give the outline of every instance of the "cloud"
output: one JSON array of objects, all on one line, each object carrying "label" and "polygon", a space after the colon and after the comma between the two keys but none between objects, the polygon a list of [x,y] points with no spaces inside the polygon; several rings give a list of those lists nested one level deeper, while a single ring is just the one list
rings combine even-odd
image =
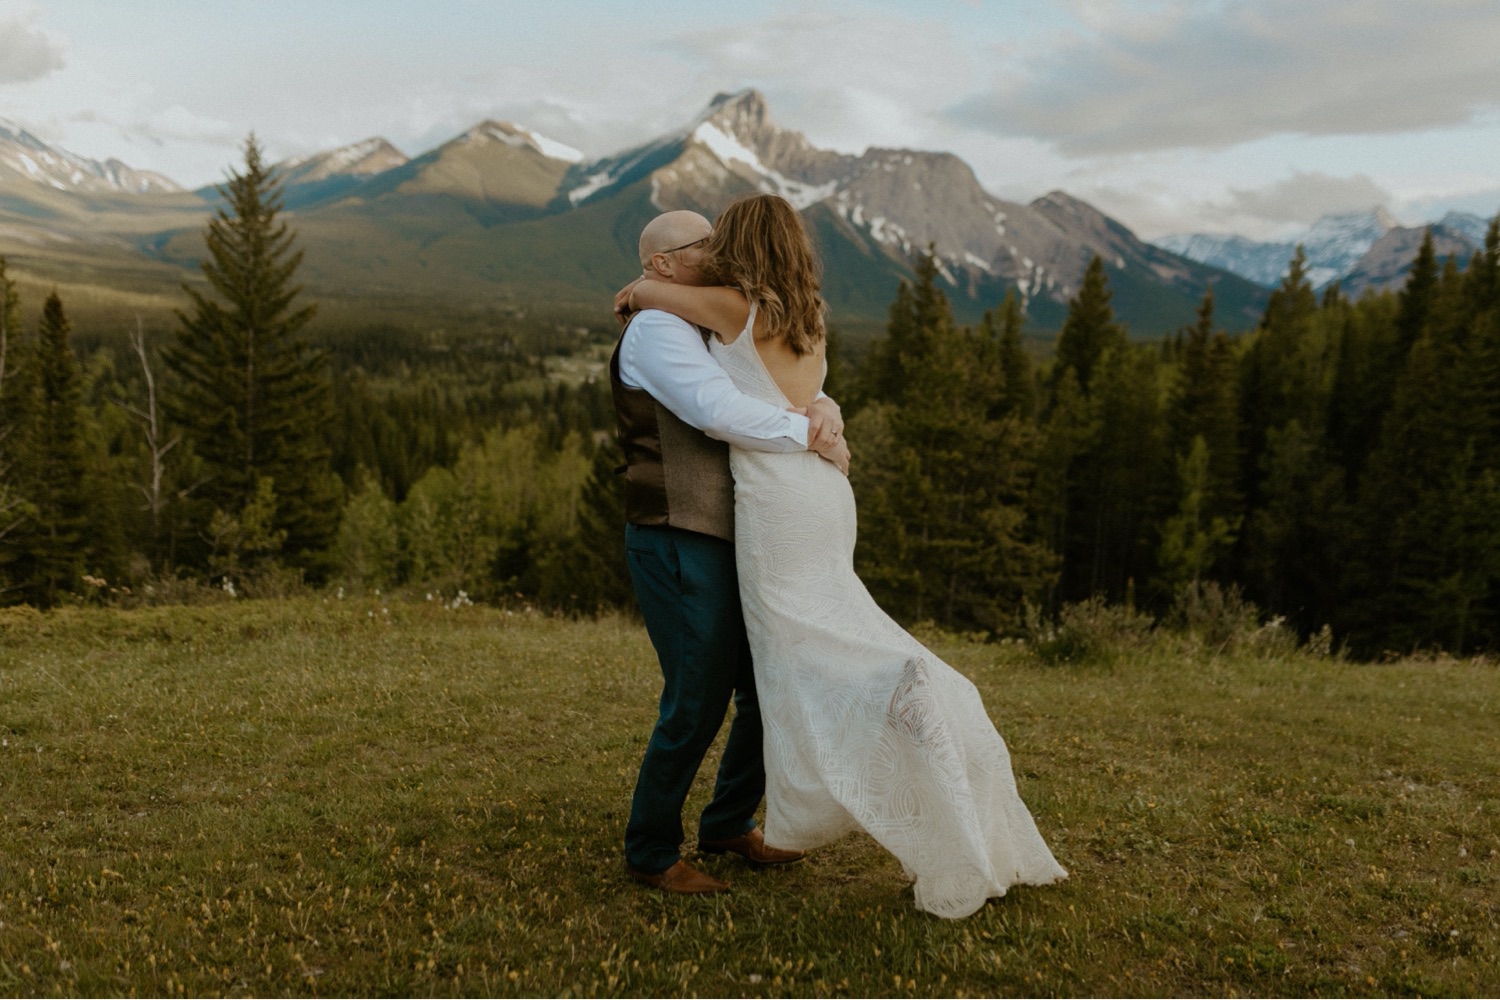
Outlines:
[{"label": "cloud", "polygon": [[1174,233],[1199,232],[1235,233],[1261,239],[1280,239],[1301,231],[1325,214],[1368,211],[1377,207],[1391,208],[1401,202],[1392,193],[1365,175],[1337,177],[1321,173],[1300,172],[1261,187],[1245,188],[1230,187],[1225,194],[1204,196],[1176,190],[1169,183],[1142,181],[1127,186],[1106,182],[1077,184],[1075,193],[1117,218],[1128,219],[1139,236],[1150,239]]},{"label": "cloud", "polygon": [[947,93],[971,88],[978,80],[971,49],[955,37],[951,27],[935,19],[896,16],[813,3],[799,10],[715,29],[680,33],[664,43],[664,49],[695,67],[704,86],[727,90],[753,86],[765,93],[778,123],[804,131],[816,144],[857,152],[869,145],[918,145],[939,126]]},{"label": "cloud", "polygon": [[1082,4],[1077,26],[1035,57],[1010,52],[1007,67],[987,92],[961,101],[947,111],[955,123],[1010,135],[1024,135],[1048,140],[1070,156],[1185,148],[1222,149],[1272,135],[1369,135],[1428,130],[1465,123],[1500,106],[1500,64],[1494,45],[1500,34],[1500,6],[1487,0],[1223,0],[1217,4],[1182,1],[1151,6]]},{"label": "cloud", "polygon": [[1229,201],[1221,210],[1228,213],[1271,222],[1304,222],[1324,214],[1367,210],[1391,205],[1391,193],[1363,174],[1340,178],[1317,172],[1306,173],[1298,171],[1289,178],[1264,187],[1249,189],[1231,188]]},{"label": "cloud", "polygon": [[[577,42],[570,60],[515,60],[461,77],[433,81],[378,98],[389,128],[414,149],[430,148],[487,117],[509,119],[595,156],[612,154],[687,125],[718,92],[754,87],[765,93],[775,123],[803,132],[819,146],[858,151],[872,144],[933,146],[935,131],[948,129],[940,115],[949,85],[969,89],[978,81],[969,52],[943,23],[816,3],[795,11],[744,19],[710,29],[687,29],[645,42],[632,33],[592,49],[591,37]],[[944,87],[932,84],[943,73]]]},{"label": "cloud", "polygon": [[34,27],[35,12],[0,18],[0,85],[31,82],[42,78],[64,66],[62,46]]}]

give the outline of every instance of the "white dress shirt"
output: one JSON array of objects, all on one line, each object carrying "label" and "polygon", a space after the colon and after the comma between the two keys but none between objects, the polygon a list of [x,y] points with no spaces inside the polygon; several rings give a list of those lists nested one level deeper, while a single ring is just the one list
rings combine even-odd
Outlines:
[{"label": "white dress shirt", "polygon": [[633,317],[623,336],[620,352],[619,373],[625,385],[645,390],[681,420],[717,440],[752,450],[775,452],[806,450],[810,423],[806,417],[742,393],[707,350],[698,329],[676,315],[647,308]]}]

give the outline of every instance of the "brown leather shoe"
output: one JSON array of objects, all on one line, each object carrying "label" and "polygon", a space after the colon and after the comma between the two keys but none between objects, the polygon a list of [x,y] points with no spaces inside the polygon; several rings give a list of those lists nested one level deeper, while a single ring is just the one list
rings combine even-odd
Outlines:
[{"label": "brown leather shoe", "polygon": [[738,837],[719,840],[699,840],[698,848],[705,853],[721,854],[728,852],[738,854],[753,865],[773,865],[790,863],[803,859],[806,853],[800,851],[774,848],[766,845],[762,831],[757,827]]},{"label": "brown leather shoe", "polygon": [[730,889],[729,885],[693,868],[680,859],[662,873],[645,873],[626,866],[628,874],[637,881],[654,888],[669,892],[684,894],[710,894],[726,892]]}]

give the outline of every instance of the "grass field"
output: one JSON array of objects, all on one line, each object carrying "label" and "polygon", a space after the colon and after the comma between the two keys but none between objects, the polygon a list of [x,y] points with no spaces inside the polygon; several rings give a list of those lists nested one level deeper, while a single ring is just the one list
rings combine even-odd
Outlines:
[{"label": "grass field", "polygon": [[[1013,754],[1023,794],[1071,879],[1055,887],[1019,888],[962,922],[915,913],[898,867],[866,838],[847,838],[788,868],[758,872],[716,857],[703,866],[736,886],[726,898],[668,898],[627,881],[619,854],[624,816],[657,696],[655,661],[642,629],[624,618],[582,623],[476,607],[320,598],[141,610],[0,611],[0,993],[30,995],[1423,995],[1500,995],[1500,670],[1494,663],[1433,660],[1364,665],[1291,653],[1234,658],[1140,650],[1086,665],[1044,666],[1024,647],[933,637],[936,649],[977,683]],[[689,804],[689,829],[708,792],[703,781]]]}]

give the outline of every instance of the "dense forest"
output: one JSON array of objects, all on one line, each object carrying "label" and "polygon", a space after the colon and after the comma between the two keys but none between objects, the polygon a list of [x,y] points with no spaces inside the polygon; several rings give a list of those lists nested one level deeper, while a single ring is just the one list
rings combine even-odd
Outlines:
[{"label": "dense forest", "polygon": [[[844,406],[860,515],[859,572],[895,617],[1003,637],[1084,600],[1103,600],[1169,621],[1230,600],[1281,618],[1305,635],[1326,629],[1356,655],[1438,648],[1459,653],[1500,647],[1500,218],[1470,261],[1438,260],[1428,239],[1400,293],[1369,293],[1356,300],[1309,285],[1299,252],[1253,333],[1234,338],[1216,328],[1211,292],[1192,325],[1160,343],[1135,342],[1114,318],[1105,268],[1095,259],[1045,362],[1023,344],[1024,303],[1010,296],[972,327],[956,324],[930,257],[893,293],[886,333],[856,356],[834,334],[828,390]],[[608,387],[599,378],[556,378],[559,358],[607,349],[611,329],[563,328],[518,317],[478,332],[420,334],[400,326],[319,327],[295,280],[301,254],[279,212],[277,184],[252,143],[206,233],[205,286],[187,289],[174,329],[150,331],[137,321],[125,337],[71,329],[64,302],[54,292],[31,328],[0,258],[0,602],[50,607],[65,601],[178,599],[207,587],[243,596],[309,586],[399,590],[436,599],[514,602],[579,613],[634,604],[623,572],[622,518]]]}]

